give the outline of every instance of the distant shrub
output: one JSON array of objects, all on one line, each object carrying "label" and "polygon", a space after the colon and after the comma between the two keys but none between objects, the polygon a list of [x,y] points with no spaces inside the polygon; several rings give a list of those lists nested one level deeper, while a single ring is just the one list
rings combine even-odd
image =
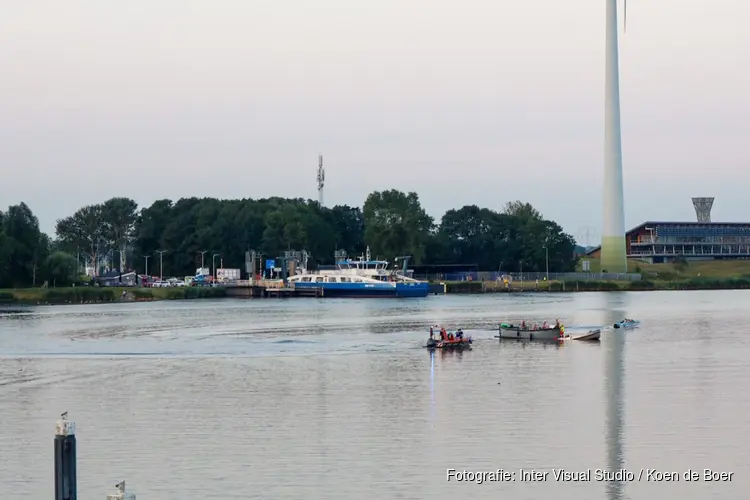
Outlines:
[{"label": "distant shrub", "polygon": [[691,278],[681,283],[683,289],[691,290],[724,289],[745,289],[750,288],[750,279],[744,278],[730,278],[726,279],[704,278]]},{"label": "distant shrub", "polygon": [[655,288],[655,284],[653,281],[645,280],[641,280],[637,281],[633,281],[628,283],[627,289],[633,291],[652,290]]},{"label": "distant shrub", "polygon": [[618,283],[613,281],[595,281],[597,280],[584,281],[566,280],[564,283],[564,291],[619,291],[621,289]]},{"label": "distant shrub", "polygon": [[4,291],[0,291],[0,303],[16,302],[16,298],[15,296],[12,292]]},{"label": "distant shrub", "polygon": [[148,288],[135,288],[131,292],[135,298],[140,299],[150,299],[154,297],[152,290]]},{"label": "distant shrub", "polygon": [[153,296],[156,298],[171,300],[209,298],[227,297],[227,290],[223,287],[204,287],[198,286],[196,287],[179,287],[161,288],[153,289]]},{"label": "distant shrub", "polygon": [[480,293],[483,291],[482,282],[480,281],[463,281],[459,282],[446,282],[446,293],[461,293],[465,294],[476,293]]},{"label": "distant shrub", "polygon": [[53,288],[44,290],[40,298],[42,301],[54,304],[89,302],[111,302],[116,299],[115,290],[110,288],[90,287],[72,287],[70,288]]}]

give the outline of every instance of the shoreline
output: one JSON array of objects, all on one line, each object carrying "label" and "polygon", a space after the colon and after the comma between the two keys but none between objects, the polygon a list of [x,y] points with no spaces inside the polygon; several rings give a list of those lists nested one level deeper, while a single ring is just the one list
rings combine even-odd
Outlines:
[{"label": "shoreline", "polygon": [[502,283],[494,282],[465,281],[459,282],[445,282],[446,294],[473,294],[530,292],[537,293],[555,292],[562,293],[595,292],[646,291],[684,291],[707,290],[733,290],[750,289],[750,279],[742,277],[736,278],[691,278],[680,280],[672,280],[654,281],[650,280],[628,281],[578,281],[574,280],[566,281],[540,281],[538,286],[535,281],[515,282],[508,289]]},{"label": "shoreline", "polygon": [[[32,288],[0,290],[0,305],[58,305],[91,304],[132,302],[146,302],[166,300],[180,300],[227,297],[226,288],[190,287],[160,288],[108,287],[91,287],[81,286],[79,287],[42,288]],[[127,293],[123,298],[123,291]]]},{"label": "shoreline", "polygon": [[[561,293],[647,291],[739,290],[750,289],[750,278],[740,278],[714,279],[710,278],[691,278],[686,280],[664,281],[654,281],[646,280],[621,282],[615,281],[560,281],[540,282],[538,286],[535,282],[517,282],[507,289],[502,283],[473,281],[431,283],[444,285],[445,295],[458,294],[540,293],[556,292]],[[60,305],[158,301],[167,300],[185,300],[209,298],[228,298],[226,287],[135,288],[131,287],[62,287],[60,288],[33,288],[0,290],[0,305]],[[123,291],[127,292],[123,299]]]}]

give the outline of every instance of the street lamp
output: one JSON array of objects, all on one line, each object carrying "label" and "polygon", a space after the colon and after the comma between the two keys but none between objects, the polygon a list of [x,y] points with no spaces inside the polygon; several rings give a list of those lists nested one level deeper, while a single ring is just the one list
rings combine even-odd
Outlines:
[{"label": "street lamp", "polygon": [[148,259],[152,256],[144,256],[145,262],[145,275],[148,276]]},{"label": "street lamp", "polygon": [[549,291],[550,287],[549,278],[549,266],[548,247],[546,243],[544,247],[545,249],[546,273],[546,279],[548,291]]},{"label": "street lamp", "polygon": [[163,281],[163,254],[167,252],[167,250],[158,250],[155,252],[159,253],[160,257],[160,281]]},{"label": "street lamp", "polygon": [[198,252],[201,254],[201,271],[204,267],[204,256],[208,251],[206,250]]},{"label": "street lamp", "polygon": [[214,279],[216,279],[216,271],[215,262],[215,258],[220,255],[219,253],[215,253],[212,257],[212,267],[213,271]]}]

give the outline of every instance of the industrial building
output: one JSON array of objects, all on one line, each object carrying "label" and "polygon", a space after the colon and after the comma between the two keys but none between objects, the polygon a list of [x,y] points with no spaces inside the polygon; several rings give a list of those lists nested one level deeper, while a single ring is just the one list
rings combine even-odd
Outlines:
[{"label": "industrial building", "polygon": [[[652,263],[672,262],[676,259],[697,260],[736,259],[750,259],[750,223],[730,223],[712,222],[710,214],[714,198],[692,198],[697,216],[697,222],[666,222],[651,221],[645,222],[626,232],[626,250],[628,258],[641,260]],[[601,246],[591,249],[585,256],[600,259]]]}]

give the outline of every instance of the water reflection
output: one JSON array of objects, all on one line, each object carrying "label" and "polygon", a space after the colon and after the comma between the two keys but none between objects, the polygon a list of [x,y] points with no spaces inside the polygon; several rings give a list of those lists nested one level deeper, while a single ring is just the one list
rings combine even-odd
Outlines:
[{"label": "water reflection", "polygon": [[[606,418],[607,422],[606,429],[607,466],[610,471],[618,471],[624,468],[625,461],[623,445],[624,397],[624,370],[625,338],[624,329],[609,328],[606,332],[610,340],[606,343],[605,376]],[[612,325],[626,317],[626,294],[614,292],[601,295],[604,302],[603,312],[605,325]],[[611,481],[605,484],[609,500],[621,500],[626,497],[624,491],[625,482]]]},{"label": "water reflection", "polygon": [[430,415],[431,417],[430,421],[432,426],[434,427],[435,417],[435,354],[433,349],[429,349],[430,361]]},{"label": "water reflection", "polygon": [[[745,383],[749,376],[750,338],[745,332],[750,291],[707,292],[585,293],[522,299],[504,295],[435,297],[427,301],[320,302],[313,300],[128,304],[131,316],[122,316],[123,306],[81,306],[38,308],[30,321],[0,320],[0,441],[14,443],[13,454],[0,454],[0,493],[2,500],[43,499],[53,487],[49,426],[63,410],[70,410],[80,427],[80,489],[88,500],[102,496],[108,485],[127,478],[140,498],[165,498],[164,491],[179,491],[183,500],[221,500],[231,497],[288,500],[372,500],[384,498],[483,499],[509,498],[606,499],[679,497],[685,500],[740,498],[749,488],[750,395]],[[682,470],[710,467],[737,473],[732,483],[649,483],[559,482],[470,484],[445,481],[445,467],[473,470],[524,468],[547,469],[626,468],[631,469],[654,467]],[[495,339],[499,310],[503,316],[554,318],[560,315],[573,334],[603,326],[601,344],[574,342],[546,344]],[[473,351],[431,353],[423,347],[429,320],[462,327],[472,322],[490,324],[484,333],[476,333]],[[615,331],[611,324],[629,315],[643,321],[639,329]],[[158,359],[126,353],[164,352]],[[358,323],[351,310],[365,317]]]}]

